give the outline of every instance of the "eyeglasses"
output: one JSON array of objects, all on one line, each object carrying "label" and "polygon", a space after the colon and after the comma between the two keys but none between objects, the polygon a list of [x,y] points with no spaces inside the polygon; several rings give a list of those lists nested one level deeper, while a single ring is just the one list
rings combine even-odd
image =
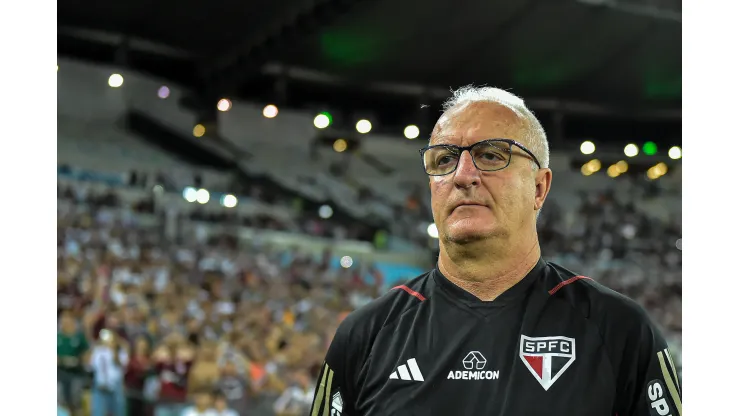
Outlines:
[{"label": "eyeglasses", "polygon": [[513,146],[518,147],[531,157],[538,167],[541,168],[540,163],[535,155],[519,142],[509,139],[490,139],[478,142],[470,146],[464,147],[446,144],[427,146],[419,150],[425,172],[431,176],[440,176],[450,174],[457,169],[461,155],[465,150],[470,152],[475,167],[481,171],[497,171],[505,168],[510,164]]}]

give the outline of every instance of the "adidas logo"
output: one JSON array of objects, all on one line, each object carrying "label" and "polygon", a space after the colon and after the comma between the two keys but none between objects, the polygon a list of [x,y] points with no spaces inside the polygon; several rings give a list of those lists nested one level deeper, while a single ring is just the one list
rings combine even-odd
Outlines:
[{"label": "adidas logo", "polygon": [[397,379],[422,382],[425,381],[416,362],[415,358],[410,358],[412,359],[407,360],[407,363],[400,366],[389,376],[389,379]]}]

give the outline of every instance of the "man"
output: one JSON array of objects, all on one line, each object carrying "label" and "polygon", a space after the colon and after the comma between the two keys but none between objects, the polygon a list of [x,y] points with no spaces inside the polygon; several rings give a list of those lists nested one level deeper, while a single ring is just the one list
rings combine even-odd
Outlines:
[{"label": "man", "polygon": [[216,384],[216,390],[225,397],[229,408],[240,414],[247,414],[249,407],[249,402],[250,384],[245,374],[241,374],[236,363],[237,357],[228,357],[222,367],[219,379]]},{"label": "man", "polygon": [[296,416],[305,415],[307,410],[311,407],[314,387],[311,385],[311,381],[306,370],[295,370],[290,374],[291,381],[290,386],[286,388],[273,405],[274,414],[278,416]]},{"label": "man", "polygon": [[93,347],[90,358],[89,366],[93,374],[92,400],[91,411],[92,416],[103,416],[108,415],[123,416],[125,411],[124,376],[129,358],[128,348],[124,340],[120,339],[116,333],[107,329],[103,329],[100,334],[100,341]]},{"label": "man", "polygon": [[640,416],[681,414],[680,388],[673,361],[663,338],[638,304],[584,277],[541,259],[535,219],[545,203],[552,181],[546,136],[539,122],[519,98],[499,89],[466,87],[455,92],[433,130],[429,146],[422,149],[423,166],[429,178],[432,211],[439,234],[440,252],[437,267],[350,314],[341,324],[331,344],[316,389],[311,415],[569,415]]},{"label": "man", "polygon": [[83,333],[78,327],[77,323],[73,314],[69,311],[63,311],[61,317],[61,329],[58,333],[57,340],[57,355],[58,359],[57,376],[58,380],[62,387],[63,402],[73,413],[77,410],[79,403],[81,388],[86,377],[83,365],[84,357],[89,347],[88,343]]}]

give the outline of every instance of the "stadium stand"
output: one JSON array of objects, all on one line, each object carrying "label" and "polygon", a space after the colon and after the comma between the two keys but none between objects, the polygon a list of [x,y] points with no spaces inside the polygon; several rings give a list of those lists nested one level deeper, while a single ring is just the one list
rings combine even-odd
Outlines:
[{"label": "stadium stand", "polygon": [[[194,116],[151,93],[161,84],[144,76],[128,76],[126,98],[98,82],[109,69],[72,62],[60,76],[58,159],[58,373],[61,404],[80,412],[90,411],[90,379],[100,370],[83,364],[91,351],[118,343],[129,351],[120,386],[130,415],[175,415],[213,399],[243,415],[304,415],[311,403],[317,373],[334,330],[346,314],[385,292],[391,285],[414,276],[433,266],[435,240],[426,233],[430,221],[428,193],[415,151],[408,158],[393,150],[386,160],[398,169],[391,175],[383,175],[362,161],[352,162],[345,175],[334,175],[328,166],[344,157],[325,149],[314,159],[306,138],[313,136],[309,114],[285,111],[280,115],[290,120],[267,125],[256,107],[236,102],[221,126],[224,136],[233,137],[254,156],[242,169],[201,166],[139,138],[121,121],[132,106],[161,119],[194,121]],[[656,182],[639,177],[587,177],[568,166],[568,155],[553,153],[556,184],[539,221],[544,256],[589,276],[640,301],[665,329],[680,366],[681,334],[681,251],[675,247],[681,236],[680,167]],[[288,190],[277,192],[273,186],[243,185],[244,178],[270,178]],[[328,207],[356,216],[325,215]],[[200,204],[198,189],[208,189],[208,197]],[[226,207],[227,195],[239,201],[235,207]],[[379,218],[364,225],[356,219]],[[208,397],[215,388],[222,396]],[[173,95],[179,94],[177,86],[170,86]],[[387,200],[372,197],[383,193]]]}]

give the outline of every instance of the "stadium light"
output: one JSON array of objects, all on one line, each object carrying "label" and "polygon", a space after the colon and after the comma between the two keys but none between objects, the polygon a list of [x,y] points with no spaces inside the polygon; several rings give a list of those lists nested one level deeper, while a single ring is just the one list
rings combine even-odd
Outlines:
[{"label": "stadium light", "polygon": [[346,141],[346,140],[340,138],[335,141],[333,145],[333,149],[338,153],[344,152],[347,149],[348,145]]},{"label": "stadium light", "polygon": [[420,132],[418,127],[415,125],[408,125],[404,130],[404,136],[408,139],[415,139],[419,136]]},{"label": "stadium light", "polygon": [[364,134],[365,134],[371,131],[372,127],[372,125],[370,121],[365,119],[360,119],[356,124],[356,129],[359,133]]},{"label": "stadium light", "polygon": [[318,114],[314,119],[314,125],[316,128],[323,129],[327,127],[331,124],[331,120],[330,116],[326,113],[325,112]]},{"label": "stadium light", "polygon": [[649,168],[647,172],[647,177],[652,180],[658,179],[660,175],[656,172],[654,165],[653,167]]},{"label": "stadium light", "polygon": [[622,160],[619,160],[621,161],[617,162],[615,166],[616,166],[620,174],[623,173],[627,172],[628,168],[628,164],[626,161]]},{"label": "stadium light", "polygon": [[656,154],[657,152],[657,145],[653,142],[651,141],[647,141],[649,142],[644,143],[642,149],[644,154],[651,156]]},{"label": "stadium light", "polygon": [[631,143],[627,145],[626,145],[624,149],[624,152],[627,157],[632,157],[636,156],[639,152],[638,148],[635,144]]},{"label": "stadium light", "polygon": [[667,173],[668,169],[667,165],[665,163],[661,162],[655,166],[655,168],[657,173],[661,176],[665,175]]},{"label": "stadium light", "polygon": [[619,168],[618,168],[616,164],[609,166],[609,168],[607,170],[607,175],[612,178],[615,178],[619,176],[620,174]]},{"label": "stadium light", "polygon": [[228,194],[221,197],[221,205],[227,208],[232,208],[236,206],[238,202],[237,198],[234,195]]},{"label": "stadium light", "polygon": [[217,105],[217,109],[220,111],[225,112],[230,110],[232,106],[232,104],[230,100],[226,98],[223,98],[218,101]]},{"label": "stadium light", "polygon": [[193,129],[193,135],[198,138],[202,137],[205,133],[206,129],[204,128],[206,127],[201,124],[196,124]]},{"label": "stadium light", "polygon": [[581,172],[584,176],[590,176],[594,172],[589,169],[588,163],[584,163],[586,164],[582,165]]},{"label": "stadium light", "polygon": [[580,148],[581,152],[586,155],[592,154],[595,152],[595,148],[596,148],[594,143],[590,141],[585,141],[581,144]]},{"label": "stadium light", "polygon": [[191,203],[196,201],[197,196],[197,192],[195,188],[191,187],[185,187],[183,191],[183,197],[186,201],[191,202]]},{"label": "stadium light", "polygon": [[593,159],[586,164],[588,169],[593,173],[598,172],[601,168],[601,162],[597,159]]},{"label": "stadium light", "polygon": [[319,215],[322,219],[326,219],[330,218],[333,214],[333,210],[330,206],[326,205],[322,205],[319,209]]},{"label": "stadium light", "polygon": [[115,73],[109,77],[108,83],[110,87],[115,88],[121,87],[124,81],[122,75]]},{"label": "stadium light", "polygon": [[159,89],[157,94],[159,98],[164,99],[168,98],[170,94],[170,91],[168,87],[166,86],[161,86]]},{"label": "stadium light", "polygon": [[432,238],[438,239],[439,237],[438,229],[434,223],[431,223],[427,228],[427,234]]},{"label": "stadium light", "polygon": [[265,106],[263,110],[263,116],[266,118],[273,118],[277,116],[278,114],[278,110],[277,106],[270,104],[266,106]]},{"label": "stadium light", "polygon": [[652,180],[658,179],[659,178],[667,173],[668,169],[666,164],[662,162],[661,162],[650,168],[647,172],[647,177]]},{"label": "stadium light", "polygon": [[201,204],[205,204],[209,201],[210,197],[210,196],[209,192],[205,189],[198,189],[196,193],[196,201]]},{"label": "stadium light", "polygon": [[350,268],[353,265],[353,261],[352,257],[348,256],[343,256],[340,260],[340,266],[346,269]]},{"label": "stadium light", "polygon": [[670,158],[676,160],[676,159],[680,159],[682,156],[682,151],[681,147],[677,146],[672,146],[669,150],[668,154]]}]

